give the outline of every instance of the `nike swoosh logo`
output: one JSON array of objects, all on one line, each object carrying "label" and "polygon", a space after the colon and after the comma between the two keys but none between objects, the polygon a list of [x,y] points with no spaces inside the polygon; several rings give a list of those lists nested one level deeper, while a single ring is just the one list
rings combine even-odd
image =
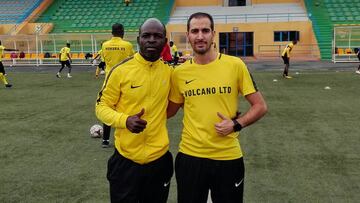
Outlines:
[{"label": "nike swoosh logo", "polygon": [[165,182],[164,185],[164,187],[166,187],[171,183],[169,182]]},{"label": "nike swoosh logo", "polygon": [[235,183],[235,187],[237,187],[243,182],[243,178],[239,183]]},{"label": "nike swoosh logo", "polygon": [[186,79],[185,84],[188,84],[194,81],[195,79],[191,80],[187,80]]},{"label": "nike swoosh logo", "polygon": [[133,85],[131,85],[131,87],[132,89],[137,88],[143,86],[141,85],[137,86]]}]

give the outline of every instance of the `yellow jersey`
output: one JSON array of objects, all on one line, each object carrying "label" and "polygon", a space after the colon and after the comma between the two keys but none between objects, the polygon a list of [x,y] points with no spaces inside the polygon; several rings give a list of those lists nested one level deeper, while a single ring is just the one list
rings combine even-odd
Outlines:
[{"label": "yellow jersey", "polygon": [[1,45],[0,46],[0,63],[2,60],[3,54],[5,49],[7,48]]},{"label": "yellow jersey", "polygon": [[[160,60],[153,62],[147,62],[138,52],[132,57],[126,59],[112,69],[106,79],[103,88],[99,94],[96,105],[96,115],[102,122],[115,128],[115,147],[121,155],[137,163],[142,164],[148,163],[159,158],[167,152],[169,148],[169,142],[166,124],[167,117],[166,112],[170,87],[170,81],[172,68]],[[141,118],[147,121],[147,125],[144,131],[138,134],[131,133],[126,127],[126,121],[129,115],[133,115],[140,112],[143,107],[145,112]]]},{"label": "yellow jersey", "polygon": [[60,51],[61,56],[60,57],[60,61],[65,61],[69,60],[68,54],[70,54],[70,48],[68,47],[63,47]]},{"label": "yellow jersey", "polygon": [[241,59],[223,54],[218,54],[217,59],[208,64],[204,65],[196,64],[192,59],[179,66],[174,70],[171,81],[172,83],[169,100],[175,103],[184,104],[183,128],[179,151],[192,156],[217,160],[231,160],[243,157],[238,138],[238,133],[234,132],[226,136],[221,136],[216,133],[215,124],[222,120],[217,116],[217,111],[230,118],[235,117],[238,110],[238,104],[239,94],[244,96],[257,92],[256,86],[246,66]]},{"label": "yellow jersey", "polygon": [[178,57],[178,50],[175,44],[173,44],[173,46],[171,48],[171,55],[174,57]]},{"label": "yellow jersey", "polygon": [[292,42],[288,44],[287,44],[284,50],[283,51],[281,56],[285,56],[286,55],[289,59],[290,57],[290,53],[294,45]]},{"label": "yellow jersey", "polygon": [[111,39],[103,43],[102,48],[103,55],[106,66],[105,70],[106,74],[107,75],[114,66],[122,61],[127,58],[133,55],[134,53],[133,47],[132,44],[126,41],[119,37],[112,37]]}]

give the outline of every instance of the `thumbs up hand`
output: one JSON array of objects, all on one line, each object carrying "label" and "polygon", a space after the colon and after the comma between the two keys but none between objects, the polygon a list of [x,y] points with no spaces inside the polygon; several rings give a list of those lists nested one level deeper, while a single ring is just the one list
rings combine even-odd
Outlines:
[{"label": "thumbs up hand", "polygon": [[218,135],[223,136],[225,136],[233,132],[234,131],[233,128],[234,124],[232,120],[224,115],[218,112],[217,114],[221,121],[215,124],[215,128]]},{"label": "thumbs up hand", "polygon": [[133,133],[139,133],[143,131],[146,128],[147,122],[146,120],[141,119],[141,116],[143,116],[145,112],[144,108],[142,108],[140,112],[134,115],[128,117],[126,122],[126,126],[129,131]]}]

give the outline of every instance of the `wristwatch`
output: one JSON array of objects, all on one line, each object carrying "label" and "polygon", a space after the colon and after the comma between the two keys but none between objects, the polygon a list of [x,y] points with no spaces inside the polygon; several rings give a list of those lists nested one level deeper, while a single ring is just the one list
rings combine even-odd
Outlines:
[{"label": "wristwatch", "polygon": [[234,132],[237,132],[241,130],[242,129],[242,125],[235,119],[232,120],[234,124],[233,128]]}]

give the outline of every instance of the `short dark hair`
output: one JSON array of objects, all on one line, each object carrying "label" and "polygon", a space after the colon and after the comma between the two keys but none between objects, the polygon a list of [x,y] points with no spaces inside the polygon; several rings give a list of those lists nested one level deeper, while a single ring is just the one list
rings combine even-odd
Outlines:
[{"label": "short dark hair", "polygon": [[210,25],[212,31],[214,31],[214,21],[211,15],[207,13],[199,12],[192,14],[189,18],[187,22],[187,31],[189,31],[190,27],[190,21],[194,18],[207,18],[209,19],[211,24]]},{"label": "short dark hair", "polygon": [[66,46],[70,47],[70,43],[66,43]]},{"label": "short dark hair", "polygon": [[149,20],[156,20],[160,22],[163,27],[164,32],[163,33],[165,37],[166,35],[166,31],[167,33],[166,28],[166,27],[163,22],[162,23],[159,19],[155,18],[151,18],[147,19],[140,25],[139,30],[139,36],[141,34],[141,30],[143,26],[145,23],[146,22]]},{"label": "short dark hair", "polygon": [[112,25],[112,33],[114,36],[118,36],[123,37],[124,35],[124,29],[123,25],[119,23],[116,23]]},{"label": "short dark hair", "polygon": [[292,40],[293,44],[297,44],[298,41],[296,40]]}]

